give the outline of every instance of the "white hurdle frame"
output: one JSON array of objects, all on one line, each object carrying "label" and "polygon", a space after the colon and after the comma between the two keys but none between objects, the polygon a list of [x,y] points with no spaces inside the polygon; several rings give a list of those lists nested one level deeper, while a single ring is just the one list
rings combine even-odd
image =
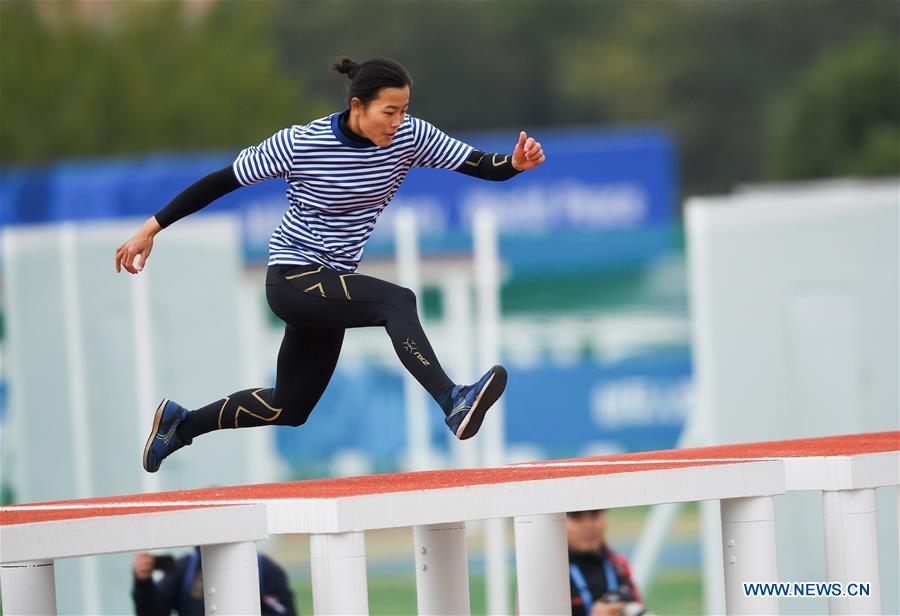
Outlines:
[{"label": "white hurdle frame", "polygon": [[368,594],[365,573],[364,534],[365,530],[413,527],[419,614],[468,614],[469,608],[464,520],[515,520],[516,567],[520,575],[518,605],[521,614],[558,613],[570,609],[565,511],[632,506],[664,502],[687,502],[722,498],[766,496],[783,493],[784,467],[780,460],[765,460],[736,464],[730,463],[560,477],[549,479],[463,485],[385,493],[347,494],[339,497],[268,500],[270,534],[309,534],[313,565],[313,600],[315,614],[368,614]]},{"label": "white hurdle frame", "polygon": [[[565,511],[698,501],[720,501],[727,613],[778,613],[777,597],[744,596],[743,583],[777,583],[773,498],[787,490],[824,490],[828,565],[831,579],[871,583],[872,594],[829,603],[833,613],[881,611],[873,495],[875,486],[898,486],[900,451],[883,453],[799,458],[679,459],[677,466],[633,468],[648,460],[591,460],[538,463],[451,473],[473,473],[472,482],[446,481],[438,474],[423,477],[422,487],[405,476],[400,491],[286,498],[262,497],[254,504],[238,497],[211,508],[205,500],[193,509],[1,525],[4,600],[7,613],[52,613],[53,559],[87,555],[193,545],[202,547],[209,614],[259,613],[255,542],[270,534],[310,534],[314,611],[320,614],[368,614],[368,600],[364,532],[375,529],[414,527],[419,612],[468,614],[465,520],[514,518],[519,609],[521,614],[560,613],[569,608]],[[526,479],[515,469],[602,466],[625,464],[627,470]],[[9,509],[134,508],[166,504],[130,501],[108,502],[23,506]],[[504,471],[485,484],[483,473]]]},{"label": "white hurdle frame", "polygon": [[866,596],[828,597],[829,614],[882,613],[876,513],[875,488],[896,485],[900,496],[900,452],[889,452],[834,456],[785,458],[785,488],[789,491],[820,491],[823,497],[824,537],[826,557],[826,572],[829,583],[840,583],[845,590],[848,583],[868,583],[870,593]]},{"label": "white hurdle frame", "polygon": [[[75,518],[0,526],[1,557],[0,572],[4,613],[49,616],[56,615],[54,560],[64,558],[200,545],[203,559],[204,598],[207,614],[243,616],[260,614],[258,566],[256,541],[267,538],[265,505],[243,504],[235,506],[204,507],[149,513],[110,514],[105,516]],[[81,508],[93,509],[88,503]]]}]

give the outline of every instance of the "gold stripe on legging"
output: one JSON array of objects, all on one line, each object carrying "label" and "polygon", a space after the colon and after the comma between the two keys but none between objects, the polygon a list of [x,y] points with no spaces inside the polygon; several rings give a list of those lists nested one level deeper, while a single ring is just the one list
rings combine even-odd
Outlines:
[{"label": "gold stripe on legging", "polygon": [[231,397],[225,397],[222,407],[220,409],[218,417],[218,429],[223,429],[222,422],[222,414],[230,398]]},{"label": "gold stripe on legging", "polygon": [[242,411],[262,421],[269,422],[275,421],[280,415],[283,409],[281,408],[274,408],[264,401],[258,394],[261,391],[266,388],[259,388],[250,394],[268,409],[274,413],[269,417],[264,417],[249,410],[240,405],[235,413],[234,427],[239,428],[239,416]]},{"label": "gold stripe on legging", "polygon": [[318,269],[290,276],[285,276],[285,280],[290,280],[301,277],[321,272],[324,266],[320,265]]},{"label": "gold stripe on legging", "polygon": [[339,276],[341,284],[345,293],[346,299],[350,300],[351,299],[350,295],[348,291],[347,285],[344,279],[348,276],[359,275],[354,273],[344,274]]},{"label": "gold stripe on legging", "polygon": [[304,289],[304,292],[308,292],[315,289],[318,289],[322,297],[326,297],[322,283],[321,282]]}]

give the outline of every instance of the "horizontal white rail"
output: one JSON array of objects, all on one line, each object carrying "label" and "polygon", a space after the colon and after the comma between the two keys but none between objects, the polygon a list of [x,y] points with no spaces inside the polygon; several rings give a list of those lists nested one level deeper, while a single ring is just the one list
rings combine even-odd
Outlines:
[{"label": "horizontal white rail", "polygon": [[[257,581],[257,577],[233,572],[255,570],[252,542],[277,533],[312,535],[315,606],[322,613],[367,610],[364,531],[373,529],[413,526],[418,533],[416,542],[420,608],[436,613],[450,606],[463,613],[468,602],[464,532],[466,520],[516,518],[516,548],[521,576],[547,588],[531,588],[519,597],[520,613],[538,613],[563,601],[567,586],[553,575],[539,576],[537,563],[551,553],[555,563],[566,550],[559,514],[568,511],[709,500],[722,500],[727,607],[729,613],[777,611],[777,599],[744,597],[734,585],[742,581],[776,581],[773,497],[789,490],[819,490],[825,494],[826,538],[830,578],[841,582],[865,564],[867,579],[878,580],[877,559],[865,558],[875,544],[873,488],[900,484],[900,452],[880,451],[835,455],[776,455],[792,448],[789,442],[773,443],[771,457],[756,446],[743,457],[739,446],[524,464],[490,469],[467,469],[224,488],[53,503],[39,503],[0,508],[0,554],[5,602],[12,600],[22,613],[46,612],[46,601],[53,591],[52,561],[58,558],[193,545],[204,546],[205,583],[220,587],[215,596],[216,613],[245,613],[258,598],[258,588],[233,586],[238,578]],[[454,592],[434,597],[437,573],[454,583]],[[859,608],[862,602],[832,602],[832,610],[843,613]],[[864,607],[877,611],[880,592],[876,581]],[[355,590],[349,594],[338,580],[356,579]],[[22,598],[37,595],[26,588],[39,588],[43,603]]]},{"label": "horizontal white rail", "polygon": [[[144,550],[200,546],[203,555],[204,587],[208,614],[260,614],[258,568],[255,542],[267,538],[265,506],[258,504],[236,506],[219,506],[124,514],[102,515],[110,510],[99,509],[93,517],[70,517],[84,514],[84,509],[56,508],[54,519],[40,521],[0,525],[0,584],[2,588],[4,614],[55,614],[54,559]],[[13,512],[47,513],[47,509],[33,510],[12,507],[3,509],[5,519]]]}]

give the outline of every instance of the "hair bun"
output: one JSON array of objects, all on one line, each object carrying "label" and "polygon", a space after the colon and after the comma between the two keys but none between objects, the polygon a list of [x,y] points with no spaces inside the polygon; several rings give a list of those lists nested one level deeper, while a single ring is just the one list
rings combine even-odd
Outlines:
[{"label": "hair bun", "polygon": [[360,70],[360,65],[354,62],[350,59],[346,57],[341,57],[333,62],[332,68],[340,73],[348,75],[352,80]]}]

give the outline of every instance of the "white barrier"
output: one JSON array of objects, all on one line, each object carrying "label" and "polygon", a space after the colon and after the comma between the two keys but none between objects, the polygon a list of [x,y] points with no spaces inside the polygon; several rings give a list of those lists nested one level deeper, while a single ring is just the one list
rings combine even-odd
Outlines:
[{"label": "white barrier", "polygon": [[797,458],[786,460],[786,489],[793,491],[813,490],[822,492],[825,535],[826,567],[829,583],[840,583],[844,589],[850,583],[864,582],[869,584],[868,593],[855,597],[829,597],[829,610],[830,614],[880,613],[882,609],[879,567],[875,499],[875,488],[900,484],[900,466],[896,452],[886,452],[849,456]]},{"label": "white barrier", "polygon": [[[8,523],[6,518],[0,528],[0,576],[4,614],[39,614],[43,616],[56,613],[53,561],[61,558],[200,545],[202,554],[207,614],[260,614],[258,566],[255,542],[267,537],[265,508],[260,505],[219,506],[140,513],[134,513],[134,508],[104,508],[90,505],[91,501],[79,501],[87,504],[82,508],[66,508],[67,502],[35,509],[5,508],[3,519],[17,510],[25,514],[31,513],[38,520],[44,511],[56,514],[50,519],[27,523]],[[73,517],[88,512],[94,517]]]},{"label": "white barrier", "polygon": [[[778,598],[743,594],[743,583],[776,582],[773,496],[792,489],[826,489],[838,499],[827,510],[836,519],[858,516],[830,539],[829,573],[878,576],[877,558],[864,552],[873,531],[866,492],[879,485],[897,485],[899,432],[838,438],[661,452],[511,465],[498,468],[434,471],[201,490],[1,508],[0,530],[4,586],[17,585],[10,596],[22,597],[22,570],[5,569],[10,564],[92,554],[186,545],[239,544],[264,537],[263,504],[268,534],[311,534],[313,597],[316,614],[368,613],[364,532],[371,529],[415,527],[419,608],[422,613],[468,613],[464,520],[515,518],[520,614],[552,613],[569,606],[564,512],[690,501],[721,500],[728,613],[776,613]],[[243,573],[227,578],[210,576],[208,584],[238,586],[237,580],[256,580],[246,546],[226,549],[204,549],[204,570],[217,558],[231,558]],[[49,522],[21,523],[27,516],[50,512],[63,516],[86,510],[95,517]],[[802,455],[836,446],[844,450],[853,442],[866,454],[833,456]],[[121,515],[143,508],[188,507],[195,509]],[[254,588],[246,587],[229,599],[236,605],[252,596]],[[52,586],[52,574],[33,566],[40,575],[45,590]],[[219,594],[216,614],[231,609]],[[847,600],[847,608],[858,612],[861,603]],[[863,604],[878,612],[877,597]],[[832,610],[843,611],[845,603],[832,602]],[[851,542],[860,541],[860,551],[846,548]]]}]

